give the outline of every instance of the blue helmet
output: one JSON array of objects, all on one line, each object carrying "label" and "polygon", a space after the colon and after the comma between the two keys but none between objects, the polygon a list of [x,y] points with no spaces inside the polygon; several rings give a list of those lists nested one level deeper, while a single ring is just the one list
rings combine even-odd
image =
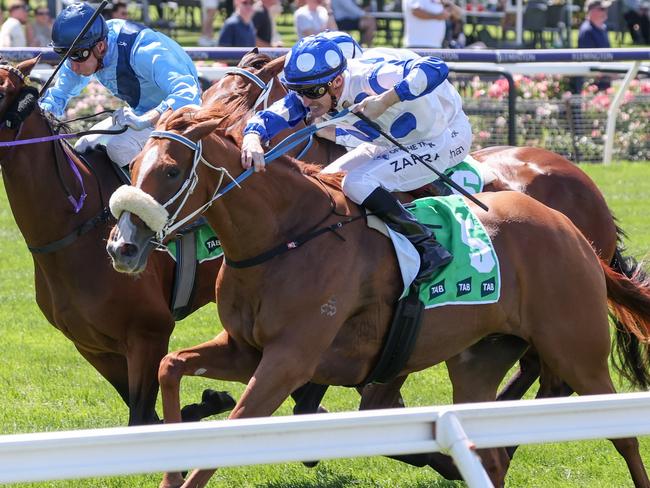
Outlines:
[{"label": "blue helmet", "polygon": [[348,33],[341,31],[323,31],[319,35],[327,38],[337,43],[346,59],[354,59],[360,57],[363,53],[363,49],[355,39]]},{"label": "blue helmet", "polygon": [[[51,46],[55,49],[68,49],[95,12],[95,9],[86,3],[73,3],[60,12],[53,25]],[[85,34],[74,47],[89,49],[107,36],[108,30],[107,24],[103,17],[99,15]]]},{"label": "blue helmet", "polygon": [[284,72],[281,78],[282,83],[290,89],[296,89],[307,86],[316,85],[323,85],[331,81],[345,70],[347,66],[347,61],[337,43],[321,35],[304,37],[294,45],[286,57],[284,67]]}]

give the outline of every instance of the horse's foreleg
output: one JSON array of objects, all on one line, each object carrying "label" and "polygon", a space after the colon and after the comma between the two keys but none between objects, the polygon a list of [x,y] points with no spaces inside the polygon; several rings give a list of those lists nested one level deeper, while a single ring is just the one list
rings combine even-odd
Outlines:
[{"label": "horse's foreleg", "polygon": [[113,386],[128,407],[129,405],[128,371],[127,362],[124,356],[116,353],[97,353],[87,351],[75,344],[75,346],[81,355]]},{"label": "horse's foreleg", "polygon": [[[129,404],[130,408],[129,425],[136,425],[146,423],[151,423],[158,420],[155,410],[155,405],[158,388],[157,372],[161,360],[168,350],[168,335],[159,330],[152,334],[132,333],[127,340],[128,347],[127,356],[129,383]],[[167,329],[171,332],[173,324]]]},{"label": "horse's foreleg", "polygon": [[[257,368],[250,379],[245,390],[230,415],[229,419],[258,417],[269,416],[279,408],[283,401],[289,397],[291,393],[303,385],[311,378],[313,371],[307,356],[292,355],[287,353],[288,350],[296,351],[286,344],[277,347],[267,346]],[[216,470],[194,470],[181,488],[201,488],[205,486],[212,475]]]},{"label": "horse's foreleg", "polygon": [[369,384],[362,388],[356,388],[361,395],[360,410],[365,410],[385,408],[397,408],[404,407],[404,402],[400,390],[408,376],[400,376],[385,384]]},{"label": "horse's foreleg", "polygon": [[[224,380],[246,382],[252,375],[260,360],[260,355],[259,351],[235,342],[226,332],[222,332],[214,339],[194,347],[170,353],[165,356],[160,363],[158,374],[163,405],[163,411],[165,423],[181,422],[180,389],[180,383],[183,376],[201,376]],[[175,488],[183,484],[183,479],[180,473],[165,473],[160,488]],[[188,486],[204,486],[191,484]]]}]

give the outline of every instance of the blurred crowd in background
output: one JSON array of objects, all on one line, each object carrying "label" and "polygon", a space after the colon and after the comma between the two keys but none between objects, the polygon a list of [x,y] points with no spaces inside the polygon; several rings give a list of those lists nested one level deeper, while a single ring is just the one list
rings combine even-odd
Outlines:
[{"label": "blurred crowd in background", "polygon": [[[515,43],[516,0],[189,0],[141,0],[127,3],[115,0],[104,12],[106,18],[132,19],[158,29],[176,38],[184,45],[212,46],[263,47],[289,45],[297,39],[326,30],[341,30],[352,33],[363,46],[384,45],[415,48],[459,48],[468,47],[517,48],[554,47],[609,47],[613,45],[650,45],[650,0],[563,0],[526,0],[523,5],[523,38],[520,43]],[[2,0],[0,4],[0,47],[48,46],[53,18],[66,0]]]}]

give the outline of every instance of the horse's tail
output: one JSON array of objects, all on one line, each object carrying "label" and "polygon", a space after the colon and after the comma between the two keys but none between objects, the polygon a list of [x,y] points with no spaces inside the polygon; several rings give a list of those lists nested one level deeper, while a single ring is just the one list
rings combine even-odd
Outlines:
[{"label": "horse's tail", "polygon": [[627,269],[629,273],[620,273],[611,268],[601,261],[601,265],[605,275],[611,318],[616,328],[613,359],[613,363],[618,372],[635,386],[646,389],[650,386],[650,279],[640,265],[634,261],[634,266]]},{"label": "horse's tail", "polygon": [[[627,237],[625,232],[617,223],[616,225],[617,244],[614,255],[610,263],[610,267],[615,271],[629,278],[633,278],[637,281],[642,283],[648,281],[648,275],[639,264],[634,257],[624,255],[626,250],[623,241]],[[614,216],[615,221],[617,220]]]}]

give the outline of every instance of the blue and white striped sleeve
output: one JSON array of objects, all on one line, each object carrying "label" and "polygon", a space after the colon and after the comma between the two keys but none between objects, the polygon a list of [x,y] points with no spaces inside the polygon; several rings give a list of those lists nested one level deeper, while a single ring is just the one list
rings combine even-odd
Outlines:
[{"label": "blue and white striped sleeve", "polygon": [[281,131],[296,125],[307,116],[307,110],[300,99],[294,92],[291,92],[282,99],[275,102],[267,109],[256,113],[248,122],[244,130],[244,134],[253,133],[259,134],[263,142],[267,142]]},{"label": "blue and white striped sleeve", "polygon": [[431,57],[422,57],[406,65],[404,72],[404,79],[395,84],[394,88],[398,96],[401,101],[413,100],[430,93],[437,87],[447,79],[449,69],[445,62],[439,58]]}]

